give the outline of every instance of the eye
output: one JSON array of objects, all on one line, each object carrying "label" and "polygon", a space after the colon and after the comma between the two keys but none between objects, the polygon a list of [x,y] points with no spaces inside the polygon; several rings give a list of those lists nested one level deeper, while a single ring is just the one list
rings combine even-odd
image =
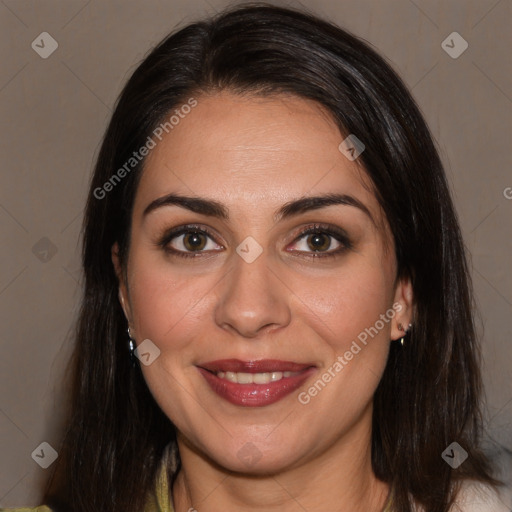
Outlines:
[{"label": "eye", "polygon": [[212,250],[217,250],[222,247],[213,242],[213,234],[209,232],[206,228],[194,225],[188,225],[172,229],[166,232],[157,244],[167,252],[177,256],[193,258],[204,252]]},{"label": "eye", "polygon": [[334,226],[315,224],[315,225],[304,228],[296,240],[300,240],[304,239],[299,245],[298,252],[313,252],[308,257],[318,258],[319,257],[333,257],[351,248],[352,246],[348,237],[344,230]]},{"label": "eye", "polygon": [[[167,231],[157,243],[159,247],[163,248],[167,253],[181,257],[188,258],[198,257],[207,252],[216,251],[225,248],[221,245],[216,244],[214,240],[215,236],[207,228],[197,225],[185,225]],[[335,226],[315,224],[303,229],[295,240],[296,245],[300,245],[298,249],[292,249],[292,252],[309,253],[306,257],[313,258],[320,258],[335,257],[353,246],[344,230]]]}]

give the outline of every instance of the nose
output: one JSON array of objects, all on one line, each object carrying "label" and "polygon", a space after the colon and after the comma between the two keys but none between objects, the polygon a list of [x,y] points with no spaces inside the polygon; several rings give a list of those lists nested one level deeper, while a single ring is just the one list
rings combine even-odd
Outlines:
[{"label": "nose", "polygon": [[219,298],[215,312],[215,322],[223,329],[233,331],[239,335],[248,338],[254,338],[288,325],[291,319],[290,304],[292,293],[284,284],[277,274],[277,270],[271,268],[265,251],[254,261],[248,263],[236,254],[234,256],[234,266],[224,279],[220,281],[217,293]]}]

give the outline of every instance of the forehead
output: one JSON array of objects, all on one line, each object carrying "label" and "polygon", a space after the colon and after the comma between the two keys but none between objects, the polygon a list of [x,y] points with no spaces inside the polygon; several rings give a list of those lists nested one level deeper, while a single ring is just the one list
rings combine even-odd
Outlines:
[{"label": "forehead", "polygon": [[204,196],[226,203],[230,209],[240,209],[240,214],[244,215],[244,206],[261,209],[264,204],[276,208],[288,200],[316,193],[337,192],[358,196],[378,218],[380,211],[365,172],[356,162],[349,161],[338,149],[343,137],[331,116],[316,102],[289,95],[258,96],[238,95],[227,92],[196,96],[197,105],[186,114],[182,112],[178,122],[168,132],[163,132],[162,140],[155,139],[156,145],[147,158],[136,199],[135,210],[139,210],[157,197],[173,192]]}]

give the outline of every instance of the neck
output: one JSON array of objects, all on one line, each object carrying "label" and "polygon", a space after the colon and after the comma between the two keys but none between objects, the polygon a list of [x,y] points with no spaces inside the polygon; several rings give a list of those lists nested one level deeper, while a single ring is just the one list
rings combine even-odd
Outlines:
[{"label": "neck", "polygon": [[[195,450],[179,434],[178,443],[182,466],[172,489],[175,512],[188,512],[196,509],[200,512],[212,512],[220,510],[247,512],[301,512],[305,510],[309,512],[353,512],[382,511],[389,491],[389,486],[376,478],[371,465],[371,422],[363,417],[351,430],[336,440],[323,452],[306,459],[292,468],[263,476],[235,473],[219,466]],[[371,406],[364,416],[368,413],[371,420]]]}]

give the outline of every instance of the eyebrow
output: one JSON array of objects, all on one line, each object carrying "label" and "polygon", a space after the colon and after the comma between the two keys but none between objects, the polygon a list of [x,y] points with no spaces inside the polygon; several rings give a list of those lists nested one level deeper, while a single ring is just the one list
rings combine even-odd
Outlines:
[{"label": "eyebrow", "polygon": [[[316,210],[333,205],[342,205],[351,206],[357,208],[366,214],[375,225],[375,222],[369,210],[361,201],[354,197],[346,194],[329,193],[324,195],[304,197],[287,202],[274,213],[274,223],[309,211]],[[143,217],[155,210],[165,206],[178,206],[189,210],[196,213],[217,218],[222,220],[229,221],[229,211],[227,207],[220,202],[210,199],[180,195],[175,193],[172,193],[156,199],[149,204],[143,211]]]}]

